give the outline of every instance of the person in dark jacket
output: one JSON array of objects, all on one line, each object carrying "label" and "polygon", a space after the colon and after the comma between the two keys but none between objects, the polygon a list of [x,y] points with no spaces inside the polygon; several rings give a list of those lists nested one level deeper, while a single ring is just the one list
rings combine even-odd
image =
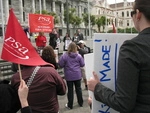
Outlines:
[{"label": "person in dark jacket", "polygon": [[17,112],[21,107],[21,113],[32,113],[30,106],[28,104],[27,97],[28,93],[28,89],[23,79],[20,83],[20,85],[18,90],[18,94],[17,91],[14,87],[10,85],[8,80],[2,80],[4,81],[0,81],[0,113],[17,113]]},{"label": "person in dark jacket", "polygon": [[57,33],[55,28],[54,27],[52,31],[49,35],[50,39],[49,40],[49,45],[53,47],[53,49],[56,49],[57,44],[56,39],[57,41]]},{"label": "person in dark jacket", "polygon": [[81,33],[80,29],[78,29],[78,33],[77,34],[79,41],[82,40],[84,40],[83,34]]},{"label": "person in dark jacket", "polygon": [[112,90],[105,86],[100,82],[98,77],[96,73],[94,71],[93,74],[93,78],[91,78],[88,82],[88,87],[93,93],[94,91],[94,96],[96,100],[101,102],[116,110],[121,113],[150,113],[150,0],[135,0],[134,6],[133,7],[133,11],[131,11],[131,16],[133,20],[136,29],[139,33],[136,37],[130,40],[125,41],[122,45],[119,52],[118,63],[116,87],[116,91],[112,91]]}]

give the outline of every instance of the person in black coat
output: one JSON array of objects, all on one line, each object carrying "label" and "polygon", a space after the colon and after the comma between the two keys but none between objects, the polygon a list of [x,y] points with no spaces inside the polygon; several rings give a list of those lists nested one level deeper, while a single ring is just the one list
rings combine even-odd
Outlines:
[{"label": "person in black coat", "polygon": [[53,47],[53,49],[56,49],[57,44],[56,39],[57,41],[57,33],[55,28],[54,27],[52,31],[49,35],[50,39],[49,40],[49,45]]},{"label": "person in black coat", "polygon": [[28,88],[25,83],[24,80],[22,80],[18,90],[18,94],[14,87],[10,85],[8,80],[2,80],[4,81],[0,81],[0,113],[17,113],[17,112],[21,107],[21,113],[32,113],[31,109],[28,104],[27,98],[28,92]]}]

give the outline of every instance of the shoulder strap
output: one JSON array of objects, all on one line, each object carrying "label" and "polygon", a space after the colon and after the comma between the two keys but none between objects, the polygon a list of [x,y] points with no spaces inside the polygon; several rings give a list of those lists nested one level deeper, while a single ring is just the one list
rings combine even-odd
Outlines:
[{"label": "shoulder strap", "polygon": [[27,82],[27,84],[28,88],[29,88],[36,74],[40,68],[39,66],[36,66],[33,72]]}]

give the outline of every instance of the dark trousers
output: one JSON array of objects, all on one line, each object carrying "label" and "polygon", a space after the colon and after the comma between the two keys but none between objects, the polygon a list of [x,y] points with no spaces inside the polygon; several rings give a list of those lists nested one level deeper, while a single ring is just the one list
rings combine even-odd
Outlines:
[{"label": "dark trousers", "polygon": [[73,106],[74,95],[73,91],[74,87],[73,89],[73,83],[75,85],[75,89],[77,97],[77,99],[79,106],[82,106],[83,104],[82,90],[81,87],[81,80],[78,80],[74,81],[67,81],[68,92],[67,96],[68,100],[68,108],[69,106],[72,110]]}]

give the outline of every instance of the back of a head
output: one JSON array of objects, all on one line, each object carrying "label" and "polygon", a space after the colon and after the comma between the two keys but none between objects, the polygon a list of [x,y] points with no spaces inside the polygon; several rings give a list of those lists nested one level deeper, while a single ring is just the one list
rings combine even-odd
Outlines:
[{"label": "back of a head", "polygon": [[73,52],[76,53],[77,51],[77,45],[73,42],[72,41],[69,45],[68,50],[69,55],[72,51]]},{"label": "back of a head", "polygon": [[0,83],[0,113],[15,113],[19,110],[20,106],[21,108],[20,103],[17,91],[10,85],[8,84]]},{"label": "back of a head", "polygon": [[143,13],[147,20],[150,21],[150,0],[135,0],[135,3],[133,9],[134,7],[134,10],[138,9],[139,11]]},{"label": "back of a head", "polygon": [[42,55],[42,59],[45,61],[51,63],[48,61],[52,60],[55,60],[55,55],[54,50],[51,46],[47,46],[43,48]]}]

